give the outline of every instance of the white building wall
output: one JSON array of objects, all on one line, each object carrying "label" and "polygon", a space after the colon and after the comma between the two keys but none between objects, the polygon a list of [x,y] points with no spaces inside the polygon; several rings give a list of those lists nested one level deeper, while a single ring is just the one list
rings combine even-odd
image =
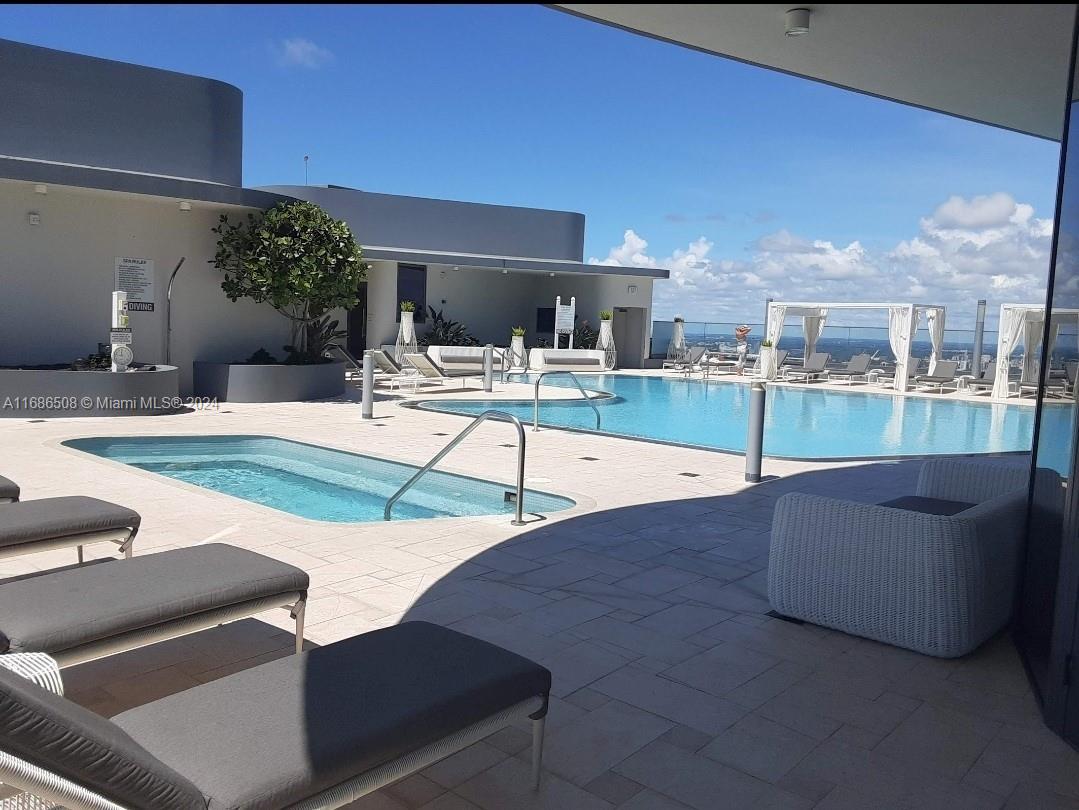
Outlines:
[{"label": "white building wall", "polygon": [[[181,368],[181,392],[190,392],[192,360],[241,361],[261,346],[280,358],[290,335],[287,320],[268,306],[245,300],[231,303],[220,288],[221,276],[209,263],[215,253],[216,237],[211,231],[223,211],[235,217],[246,216],[247,208],[194,203],[190,212],[180,212],[178,200],[49,185],[47,195],[36,194],[32,183],[0,180],[0,365],[63,363],[97,352],[97,344],[108,340],[116,257],[150,258],[155,264],[155,312],[131,312],[134,351],[137,362],[163,363],[165,355],[165,300],[168,277],[181,255],[187,258],[174,284],[172,362]],[[29,225],[30,212],[40,214],[40,225]]]}]

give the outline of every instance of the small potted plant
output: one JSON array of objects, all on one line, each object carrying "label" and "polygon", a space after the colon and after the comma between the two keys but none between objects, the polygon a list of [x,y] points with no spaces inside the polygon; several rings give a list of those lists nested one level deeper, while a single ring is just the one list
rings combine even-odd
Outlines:
[{"label": "small potted plant", "polygon": [[772,380],[776,378],[778,369],[776,363],[777,355],[772,341],[766,339],[761,342],[759,351],[760,367],[761,376],[765,379]]},{"label": "small potted plant", "polygon": [[402,363],[404,354],[417,353],[417,341],[414,322],[415,308],[415,303],[404,299],[400,304],[400,324],[399,331],[395,345],[395,358],[398,363]]},{"label": "small potted plant", "polygon": [[613,313],[611,310],[601,310],[599,314],[600,320],[600,330],[596,344],[596,348],[605,352],[605,361],[604,365],[607,370],[613,369],[616,363],[617,355],[612,329]]},{"label": "small potted plant", "polygon": [[527,368],[527,358],[525,352],[524,338],[526,331],[524,327],[516,326],[511,329],[510,357],[511,367],[515,370]]}]

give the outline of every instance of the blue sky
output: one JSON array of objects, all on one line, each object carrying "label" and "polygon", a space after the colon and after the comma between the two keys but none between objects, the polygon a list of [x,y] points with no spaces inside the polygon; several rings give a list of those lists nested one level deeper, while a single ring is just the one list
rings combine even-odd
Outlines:
[{"label": "blue sky", "polygon": [[574,210],[587,214],[586,258],[664,264],[676,277],[657,291],[657,315],[680,311],[694,319],[734,317],[766,294],[849,293],[851,283],[960,302],[981,296],[1019,300],[1038,295],[1048,243],[1044,220],[1052,218],[1058,150],[1055,144],[893,104],[648,40],[536,6],[177,6],[6,6],[0,37],[218,78],[239,86],[245,92],[245,185],[303,182],[303,154],[311,155],[311,182],[349,185],[376,191]]}]

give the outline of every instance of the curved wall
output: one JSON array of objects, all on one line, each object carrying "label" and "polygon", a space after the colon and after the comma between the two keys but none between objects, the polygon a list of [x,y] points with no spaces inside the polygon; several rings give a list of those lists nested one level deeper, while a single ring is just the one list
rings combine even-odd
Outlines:
[{"label": "curved wall", "polygon": [[242,136],[242,93],[237,87],[215,80],[0,40],[0,108],[4,124],[0,129],[0,155],[203,180],[238,186],[241,182]]}]

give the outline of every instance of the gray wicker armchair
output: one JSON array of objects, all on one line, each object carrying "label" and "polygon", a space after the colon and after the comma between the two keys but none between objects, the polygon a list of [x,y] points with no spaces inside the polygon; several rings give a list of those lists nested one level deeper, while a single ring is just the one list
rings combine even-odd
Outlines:
[{"label": "gray wicker armchair", "polygon": [[[770,602],[778,613],[937,657],[957,657],[969,653],[1002,628],[1011,615],[1025,521],[1029,467],[995,460],[941,459],[925,463],[917,486],[917,496],[975,504],[953,515],[945,516],[800,493],[786,494],[777,501],[772,530],[768,580]],[[1039,483],[1060,489],[1060,479],[1050,472]]]}]

